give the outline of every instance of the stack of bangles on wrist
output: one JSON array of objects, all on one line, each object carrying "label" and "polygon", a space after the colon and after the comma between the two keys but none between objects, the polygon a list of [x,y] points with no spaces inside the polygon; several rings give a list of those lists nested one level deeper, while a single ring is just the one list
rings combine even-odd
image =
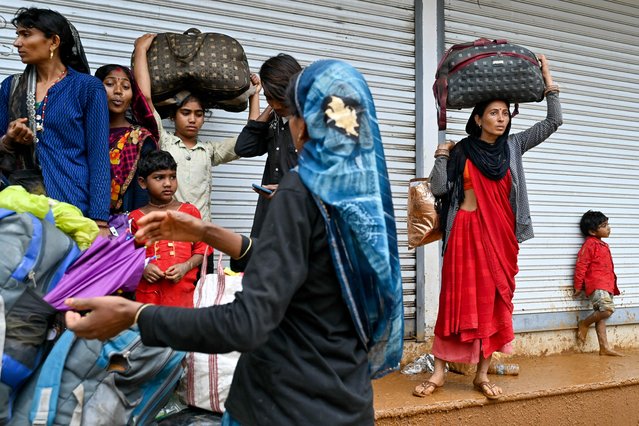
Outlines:
[{"label": "stack of bangles on wrist", "polygon": [[436,157],[434,158],[440,157],[444,157],[449,158],[450,153],[448,149],[441,149],[441,148],[436,150],[434,156]]},{"label": "stack of bangles on wrist", "polygon": [[548,95],[550,93],[557,93],[557,95],[560,91],[559,86],[560,85],[554,84],[547,86],[544,92],[544,96]]}]

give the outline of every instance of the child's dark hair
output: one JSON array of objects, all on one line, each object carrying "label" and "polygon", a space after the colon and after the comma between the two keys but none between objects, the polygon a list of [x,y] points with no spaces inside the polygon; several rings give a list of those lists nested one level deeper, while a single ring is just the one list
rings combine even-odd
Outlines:
[{"label": "child's dark hair", "polygon": [[144,156],[139,160],[138,167],[138,176],[145,179],[152,173],[161,170],[169,170],[176,171],[177,167],[177,164],[172,156],[168,151],[153,151]]},{"label": "child's dark hair", "polygon": [[264,62],[260,69],[259,73],[265,96],[272,99],[284,103],[286,99],[286,90],[292,77],[302,69],[299,63],[291,56],[287,54],[281,53],[276,56],[270,58]]},{"label": "child's dark hair", "polygon": [[169,118],[175,119],[178,110],[182,107],[189,102],[197,102],[200,106],[206,115],[208,109],[204,108],[204,104],[200,98],[197,95],[189,93],[184,98],[180,99],[176,99],[176,104],[170,109],[169,114]]},{"label": "child's dark hair", "polygon": [[580,230],[585,237],[590,236],[590,232],[596,232],[604,222],[608,221],[608,217],[605,216],[602,212],[589,210],[582,217],[580,223]]}]

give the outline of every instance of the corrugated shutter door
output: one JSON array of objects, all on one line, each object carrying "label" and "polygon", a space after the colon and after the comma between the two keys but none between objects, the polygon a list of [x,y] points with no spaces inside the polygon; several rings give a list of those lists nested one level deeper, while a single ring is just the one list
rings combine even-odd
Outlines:
[{"label": "corrugated shutter door", "polygon": [[[504,38],[548,56],[555,80],[560,84],[564,124],[551,138],[525,155],[524,159],[530,203],[536,238],[521,245],[515,300],[515,327],[517,332],[575,327],[576,310],[588,308],[588,303],[572,298],[572,277],[576,255],[583,240],[577,227],[582,214],[590,209],[603,211],[610,219],[613,230],[609,242],[622,295],[614,300],[619,308],[615,321],[619,323],[636,322],[635,316],[639,302],[639,232],[636,219],[639,206],[639,148],[636,141],[639,130],[639,35],[636,24],[639,17],[639,8],[614,1],[481,1],[446,1],[445,10],[446,46],[483,37],[493,39]],[[523,130],[545,117],[545,102],[520,106],[520,115],[514,119],[512,133]],[[471,110],[450,111],[448,136],[456,141],[465,136],[463,129]]]},{"label": "corrugated shutter door", "polygon": [[[264,60],[280,52],[290,53],[305,65],[319,58],[335,58],[347,60],[366,76],[375,99],[395,201],[406,306],[407,335],[415,335],[415,255],[406,248],[406,201],[407,181],[415,175],[415,107],[414,6],[412,0],[366,1],[249,1],[245,0],[205,2],[148,0],[144,1],[115,1],[109,2],[52,0],[45,6],[58,11],[71,20],[81,34],[88,59],[94,69],[105,63],[129,64],[133,40],[144,32],[180,32],[194,26],[205,32],[222,32],[235,38],[244,46],[252,70],[257,71]],[[243,233],[250,232],[257,195],[251,189],[251,183],[260,182],[265,158],[241,160],[214,168],[212,218],[219,224]],[[215,110],[201,133],[204,140],[237,135],[245,123],[247,113],[233,114]],[[9,23],[1,35],[0,44],[7,46],[7,56],[0,56],[0,75],[4,76],[22,69],[16,53],[10,46],[15,35]],[[19,1],[11,6],[0,6],[0,14],[9,22],[18,6],[43,6],[37,2]]]}]

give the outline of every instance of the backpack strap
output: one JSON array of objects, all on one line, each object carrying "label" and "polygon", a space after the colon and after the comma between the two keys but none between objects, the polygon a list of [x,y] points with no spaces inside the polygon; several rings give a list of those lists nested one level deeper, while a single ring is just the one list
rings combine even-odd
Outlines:
[{"label": "backpack strap", "polygon": [[33,229],[32,237],[26,250],[23,258],[18,266],[12,274],[12,278],[18,281],[24,281],[29,275],[34,267],[40,251],[42,247],[43,234],[42,223],[39,219],[31,214],[28,214],[32,221]]},{"label": "backpack strap", "polygon": [[6,325],[5,310],[4,299],[0,294],[0,378],[2,371],[2,363],[4,351],[4,347],[6,330]]},{"label": "backpack strap", "polygon": [[45,220],[54,225],[56,224],[55,222],[55,218],[53,212],[51,208],[49,208],[49,209],[43,220]]},{"label": "backpack strap", "polygon": [[48,293],[54,289],[60,281],[64,275],[67,270],[82,253],[82,252],[79,248],[75,242],[72,242],[70,250],[66,256],[59,265],[49,282],[48,286],[45,290],[46,293]]},{"label": "backpack strap", "polygon": [[0,220],[4,218],[12,215],[16,213],[15,211],[6,209],[4,208],[0,208]]},{"label": "backpack strap", "polygon": [[81,426],[82,422],[82,417],[84,402],[84,395],[85,395],[83,382],[82,382],[73,390],[73,394],[77,400],[77,404],[73,411],[71,420],[70,421],[69,426]]},{"label": "backpack strap", "polygon": [[55,417],[63,370],[69,353],[72,346],[75,341],[75,334],[67,329],[61,336],[52,349],[42,366],[40,374],[38,377],[31,408],[29,415],[29,419],[32,425],[36,426],[51,426]]}]

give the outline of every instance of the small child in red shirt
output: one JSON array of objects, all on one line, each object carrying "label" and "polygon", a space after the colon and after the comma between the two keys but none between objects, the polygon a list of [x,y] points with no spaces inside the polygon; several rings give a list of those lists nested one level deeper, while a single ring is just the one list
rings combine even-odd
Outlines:
[{"label": "small child in red shirt", "polygon": [[[207,244],[200,242],[196,243],[176,241],[161,240],[146,246],[146,257],[152,259],[145,268],[143,277],[135,293],[136,300],[143,303],[193,308],[193,296],[198,267],[202,262]],[[200,211],[193,204],[177,202],[174,197],[177,187],[176,171],[177,165],[171,154],[165,151],[154,151],[149,153],[139,161],[138,172],[140,186],[148,191],[149,201],[147,205],[130,213],[132,234],[138,230],[137,221],[149,212],[175,210],[201,219]]]},{"label": "small child in red shirt", "polygon": [[611,254],[608,244],[601,239],[609,237],[611,229],[607,218],[602,212],[589,210],[582,217],[580,223],[581,232],[587,238],[578,253],[574,276],[574,284],[575,296],[579,295],[584,290],[594,308],[594,312],[586,318],[578,322],[578,339],[581,344],[585,342],[589,326],[594,323],[600,348],[599,355],[622,356],[608,345],[605,320],[611,316],[615,309],[613,295],[620,295],[618,287]]}]

